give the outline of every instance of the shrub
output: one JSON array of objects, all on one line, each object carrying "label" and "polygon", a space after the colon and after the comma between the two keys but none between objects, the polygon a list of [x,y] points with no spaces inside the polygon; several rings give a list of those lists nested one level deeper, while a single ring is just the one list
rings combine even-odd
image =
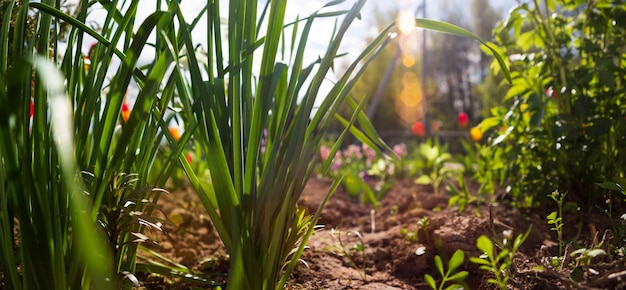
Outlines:
[{"label": "shrub", "polygon": [[571,197],[591,205],[602,199],[603,191],[598,189],[595,183],[626,174],[626,151],[620,150],[626,146],[626,126],[625,111],[626,97],[624,77],[626,73],[626,8],[622,1],[579,1],[545,0],[541,8],[537,7],[541,1],[534,1],[535,5],[524,3],[512,10],[506,20],[495,29],[496,39],[502,52],[512,56],[509,60],[513,82],[505,97],[509,107],[492,109],[493,117],[482,122],[482,129],[495,128],[490,140],[496,152],[504,157],[509,194],[522,205],[534,205],[556,189],[569,192]]}]

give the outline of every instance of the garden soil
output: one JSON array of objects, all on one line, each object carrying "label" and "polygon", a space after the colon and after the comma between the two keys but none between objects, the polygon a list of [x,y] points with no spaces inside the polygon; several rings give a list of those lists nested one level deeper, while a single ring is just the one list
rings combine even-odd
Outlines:
[{"label": "garden soil", "polygon": [[[430,289],[424,281],[424,274],[431,274],[439,283],[441,276],[434,265],[434,257],[439,254],[445,262],[458,248],[465,253],[465,261],[459,270],[470,271],[463,285],[465,289],[498,289],[487,281],[494,276],[469,261],[469,257],[477,257],[482,254],[476,247],[477,237],[484,235],[501,242],[505,232],[510,231],[514,237],[530,229],[530,234],[515,256],[510,272],[509,289],[626,289],[626,260],[607,255],[594,258],[590,268],[578,267],[574,273],[549,266],[551,257],[559,255],[558,238],[547,222],[545,209],[532,211],[513,208],[494,202],[486,202],[479,208],[472,204],[459,214],[457,207],[448,207],[448,195],[434,194],[430,186],[418,185],[409,180],[398,180],[381,201],[376,211],[371,204],[362,203],[339,188],[324,209],[318,224],[324,225],[312,235],[298,265],[292,275],[287,289]],[[165,258],[196,271],[199,277],[172,281],[157,276],[140,276],[144,289],[213,289],[211,285],[188,281],[203,279],[224,284],[228,265],[228,258],[216,233],[195,194],[190,188],[162,195],[158,203],[165,215],[175,226],[167,226],[168,235],[156,232],[148,233],[158,245],[151,247]],[[579,247],[592,247],[604,240],[603,246],[608,252],[610,223],[602,211],[593,209],[589,211],[568,213],[564,218],[564,237]],[[331,181],[312,177],[300,198],[300,206],[312,212],[316,210],[331,185]],[[167,262],[143,252],[142,256],[163,263]],[[420,221],[427,221],[429,226],[420,226]],[[571,277],[582,279],[577,283]]]}]

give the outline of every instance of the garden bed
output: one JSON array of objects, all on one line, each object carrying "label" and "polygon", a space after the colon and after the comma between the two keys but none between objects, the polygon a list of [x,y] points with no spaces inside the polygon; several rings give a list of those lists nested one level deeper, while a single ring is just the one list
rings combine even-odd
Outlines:
[{"label": "garden bed", "polygon": [[[465,283],[466,289],[498,289],[487,281],[492,275],[468,260],[483,254],[475,247],[478,237],[485,234],[494,240],[501,239],[504,231],[511,230],[513,237],[523,233],[532,225],[530,233],[513,260],[509,289],[623,289],[626,285],[625,260],[609,255],[593,258],[590,270],[582,272],[583,282],[575,282],[570,277],[568,267],[560,272],[549,266],[551,257],[559,255],[558,236],[551,230],[543,211],[527,211],[496,204],[484,205],[478,210],[472,205],[460,214],[456,208],[449,208],[447,195],[434,195],[430,186],[418,185],[409,180],[399,180],[382,200],[376,213],[370,204],[363,204],[339,188],[325,208],[319,223],[325,225],[312,236],[302,257],[303,261],[292,274],[291,289],[428,289],[423,276],[430,273],[438,283],[442,279],[434,264],[434,257],[439,254],[445,262],[457,248],[465,252],[465,262],[458,270],[470,271]],[[201,205],[192,191],[179,190],[162,196],[158,202],[170,219],[180,227],[170,229],[169,238],[159,234],[155,238],[160,244],[158,251],[166,257],[180,263],[218,283],[224,282],[228,265],[227,256]],[[610,225],[605,215],[597,210],[564,215],[564,237],[579,247],[589,248],[599,243]],[[314,211],[331,184],[328,180],[311,178],[300,200],[300,206]],[[166,284],[161,278],[144,277],[145,286],[151,289]],[[171,285],[174,289],[187,289],[195,283],[177,282]],[[363,243],[356,237],[356,231],[363,237]],[[344,246],[339,246],[339,235]],[[429,223],[424,227],[424,217]],[[419,248],[423,253],[415,254]]]}]

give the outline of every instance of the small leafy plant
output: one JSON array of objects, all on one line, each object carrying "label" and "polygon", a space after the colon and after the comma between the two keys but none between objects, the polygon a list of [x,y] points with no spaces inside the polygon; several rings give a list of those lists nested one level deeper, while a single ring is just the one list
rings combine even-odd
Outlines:
[{"label": "small leafy plant", "polygon": [[[424,278],[427,284],[434,290],[440,290],[465,289],[460,283],[462,283],[468,275],[468,271],[462,271],[456,272],[457,268],[463,264],[465,256],[463,250],[456,250],[450,259],[447,264],[447,269],[444,269],[444,265],[442,260],[439,255],[435,256],[434,261],[437,270],[442,277],[441,282],[437,286],[436,280],[430,275],[425,273]],[[444,288],[448,284],[448,286]]]},{"label": "small leafy plant", "polygon": [[[346,232],[347,237],[352,235],[358,238],[358,242],[351,247],[347,247],[343,241],[341,231],[333,229],[331,229],[331,236],[335,240],[337,244],[333,248],[336,253],[341,256],[345,256],[349,261],[352,267],[357,271],[364,282],[367,282],[366,264],[365,247],[365,243],[362,235],[357,231],[350,231]],[[357,265],[357,261],[352,258],[351,251],[354,251],[361,254],[362,266]]]},{"label": "small leafy plant", "polygon": [[435,194],[439,194],[439,190],[441,183],[452,175],[458,169],[448,165],[452,158],[452,154],[448,153],[446,148],[438,145],[439,144],[428,144],[433,142],[429,142],[420,144],[420,145],[418,150],[423,161],[422,168],[422,175],[415,180],[415,183],[419,184],[432,185]]},{"label": "small leafy plant", "polygon": [[[585,277],[589,277],[590,268],[592,259],[598,256],[607,254],[603,249],[598,248],[601,247],[601,243],[590,249],[583,248],[573,251],[570,255],[575,258],[574,268],[582,267],[584,271]],[[575,271],[573,271],[571,276],[574,276]],[[581,279],[575,279],[578,280],[583,280]]]},{"label": "small leafy plant", "polygon": [[512,233],[510,230],[504,231],[503,238],[501,243],[495,243],[488,237],[484,235],[480,236],[477,241],[477,248],[483,252],[484,254],[479,257],[471,257],[470,261],[476,264],[480,265],[480,269],[488,271],[492,273],[495,278],[489,278],[488,282],[497,286],[502,290],[506,290],[510,276],[510,268],[513,263],[513,259],[515,254],[526,239],[530,233],[531,227],[525,232],[527,233],[517,235],[511,244]]},{"label": "small leafy plant", "polygon": [[556,189],[550,196],[557,204],[558,208],[558,212],[556,211],[551,212],[547,217],[548,223],[554,226],[550,229],[557,233],[559,244],[559,255],[563,255],[563,239],[562,235],[563,221],[562,216],[563,218],[563,202],[565,197],[568,193],[560,193]]}]

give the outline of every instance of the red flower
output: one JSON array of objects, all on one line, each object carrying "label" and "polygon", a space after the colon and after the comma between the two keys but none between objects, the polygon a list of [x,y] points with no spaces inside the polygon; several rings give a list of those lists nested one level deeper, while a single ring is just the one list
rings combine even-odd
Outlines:
[{"label": "red flower", "polygon": [[186,157],[186,161],[190,164],[192,163],[192,157],[191,153],[187,153],[185,157]]},{"label": "red flower", "polygon": [[125,122],[127,122],[130,116],[131,112],[129,105],[128,105],[125,100],[122,105],[122,107],[121,114],[124,121]]},{"label": "red flower", "polygon": [[412,134],[418,137],[424,137],[425,135],[425,128],[423,123],[418,121],[414,123],[412,127]]},{"label": "red flower", "polygon": [[469,118],[467,114],[463,112],[462,112],[458,114],[458,120],[459,124],[461,127],[465,127],[469,125]]},{"label": "red flower", "polygon": [[30,118],[32,118],[34,114],[34,105],[33,101],[30,101]]}]

